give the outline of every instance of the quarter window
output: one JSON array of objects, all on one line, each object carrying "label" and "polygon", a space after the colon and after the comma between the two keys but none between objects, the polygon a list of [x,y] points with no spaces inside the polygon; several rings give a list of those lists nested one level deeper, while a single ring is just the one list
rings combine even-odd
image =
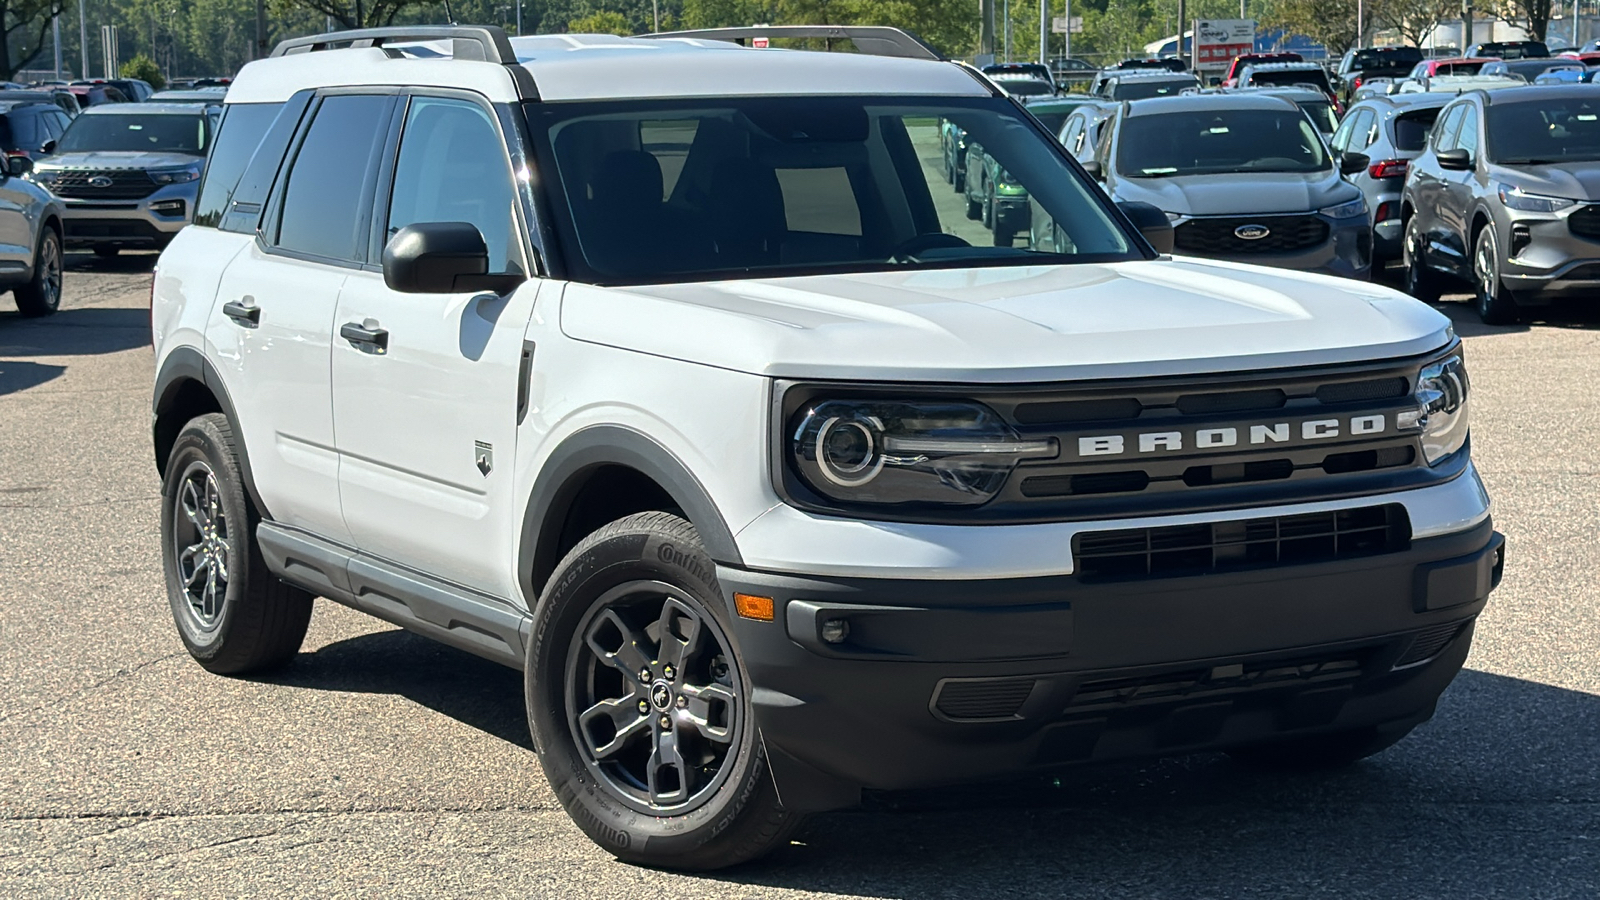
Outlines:
[{"label": "quarter window", "polygon": [[1465,106],[1457,106],[1448,110],[1436,126],[1434,133],[1434,148],[1436,153],[1454,148],[1455,134],[1459,126],[1465,110]]},{"label": "quarter window", "polygon": [[1476,159],[1478,146],[1477,111],[1470,107],[1465,107],[1460,127],[1455,137],[1455,146],[1465,150]]},{"label": "quarter window", "polygon": [[237,184],[260,142],[282,108],[282,103],[234,104],[228,107],[204,173],[194,218],[194,224],[213,227],[219,224]]},{"label": "quarter window", "polygon": [[280,248],[333,259],[360,261],[360,226],[370,218],[371,205],[367,188],[372,179],[377,158],[376,147],[383,140],[392,100],[391,96],[337,95],[324,98],[291,166],[283,198],[276,244]]}]

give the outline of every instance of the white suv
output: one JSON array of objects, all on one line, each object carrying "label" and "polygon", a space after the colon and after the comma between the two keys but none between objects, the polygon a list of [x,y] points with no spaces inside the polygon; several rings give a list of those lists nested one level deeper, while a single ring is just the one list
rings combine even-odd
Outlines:
[{"label": "white suv", "polygon": [[[507,37],[492,27],[360,31],[287,42],[234,81],[195,217],[161,257],[154,287],[156,461],[164,475],[163,545],[170,602],[183,643],[208,670],[241,674],[292,660],[319,595],[525,672],[529,722],[546,775],[578,825],[619,858],[703,869],[753,858],[784,839],[804,813],[852,804],[865,789],[908,788],[1130,756],[1222,749],[1261,763],[1326,766],[1374,754],[1426,719],[1467,655],[1473,624],[1501,573],[1503,547],[1467,446],[1468,385],[1459,343],[1443,315],[1390,289],[1319,276],[1159,255],[1171,229],[1152,207],[1115,207],[1035,120],[973,70],[876,31],[857,43],[906,58],[751,49],[700,38]],[[956,122],[1023,186],[1060,238],[1050,252],[989,246],[941,179],[939,121]]]}]

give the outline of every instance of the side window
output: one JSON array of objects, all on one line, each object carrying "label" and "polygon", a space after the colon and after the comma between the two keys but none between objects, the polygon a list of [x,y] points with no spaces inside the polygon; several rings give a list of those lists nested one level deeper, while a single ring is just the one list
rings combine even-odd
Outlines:
[{"label": "side window", "polygon": [[387,227],[388,237],[410,224],[437,222],[469,222],[478,228],[486,242],[491,273],[508,272],[508,260],[520,260],[514,216],[515,191],[502,139],[488,111],[474,103],[460,99],[414,97],[409,105],[397,159]]},{"label": "side window", "polygon": [[1363,148],[1370,146],[1378,140],[1380,136],[1379,117],[1374,110],[1372,115],[1368,117],[1365,126],[1364,133],[1361,137]]},{"label": "side window", "polygon": [[334,95],[323,99],[291,165],[283,195],[275,244],[280,248],[338,260],[361,260],[361,224],[370,220],[370,202],[362,209],[368,183],[375,169],[377,143],[382,142],[393,97],[364,95]]},{"label": "side window", "polygon": [[1441,117],[1434,129],[1432,136],[1433,147],[1436,153],[1453,148],[1455,135],[1464,113],[1464,107],[1459,105],[1451,108]]},{"label": "side window", "polygon": [[37,149],[43,142],[44,138],[39,135],[39,117],[29,110],[20,110],[9,117],[11,122],[13,143],[16,149],[29,150]]},{"label": "side window", "polygon": [[1110,147],[1114,130],[1114,120],[1108,120],[1101,125],[1095,152],[1095,160],[1101,164],[1103,171],[1108,171],[1108,166],[1110,155]]},{"label": "side window", "polygon": [[263,104],[234,104],[227,107],[224,118],[205,169],[194,216],[194,224],[213,227],[219,223],[240,178],[266,132],[284,105],[280,103]]},{"label": "side window", "polygon": [[1334,153],[1342,153],[1349,147],[1356,122],[1359,117],[1359,113],[1353,117],[1347,116],[1335,132],[1330,142],[1330,147]]},{"label": "side window", "polygon": [[1465,106],[1460,127],[1455,138],[1455,146],[1461,149],[1465,149],[1475,160],[1477,156],[1478,140],[1478,117],[1477,110],[1470,106]]}]

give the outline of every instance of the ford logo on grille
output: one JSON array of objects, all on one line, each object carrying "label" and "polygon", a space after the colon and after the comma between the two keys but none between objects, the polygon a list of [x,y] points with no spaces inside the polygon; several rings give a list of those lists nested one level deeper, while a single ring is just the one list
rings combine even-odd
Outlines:
[{"label": "ford logo on grille", "polygon": [[1259,224],[1245,224],[1234,229],[1234,233],[1239,239],[1249,241],[1259,240],[1265,238],[1271,234],[1270,229],[1263,225]]},{"label": "ford logo on grille", "polygon": [[87,185],[98,188],[107,188],[112,187],[114,183],[111,177],[103,175],[96,175],[91,177],[87,181]]}]

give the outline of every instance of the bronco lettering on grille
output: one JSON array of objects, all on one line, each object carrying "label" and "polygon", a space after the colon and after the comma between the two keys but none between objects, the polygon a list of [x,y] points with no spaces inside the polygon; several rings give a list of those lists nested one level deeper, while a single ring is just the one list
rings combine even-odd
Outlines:
[{"label": "bronco lettering on grille", "polygon": [[1075,452],[1077,458],[1107,457],[1128,454],[1167,454],[1198,450],[1220,450],[1229,448],[1280,444],[1291,446],[1350,437],[1374,436],[1384,434],[1390,426],[1388,413],[1338,418],[1323,418],[1142,432],[1084,435],[1062,442],[1068,454]]}]

